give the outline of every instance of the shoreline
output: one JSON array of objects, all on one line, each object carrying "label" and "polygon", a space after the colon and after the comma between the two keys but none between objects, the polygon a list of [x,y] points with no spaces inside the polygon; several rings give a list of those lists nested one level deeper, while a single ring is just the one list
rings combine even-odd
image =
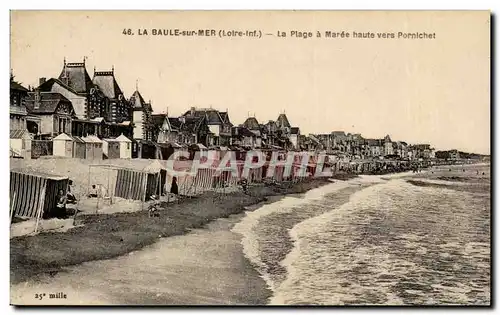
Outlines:
[{"label": "shoreline", "polygon": [[[11,285],[11,304],[18,305],[97,305],[262,305],[267,305],[272,293],[249,259],[245,256],[241,242],[242,236],[230,230],[246,216],[243,212],[212,221],[204,226],[193,230],[186,234],[164,238],[153,244],[136,251],[112,259],[87,262],[78,265],[67,267],[65,271],[52,276],[43,274],[38,281],[31,281]],[[65,292],[67,298],[63,300],[45,299],[41,301],[33,298],[35,293],[50,291]],[[260,202],[256,206],[275,201]],[[94,283],[106,283],[97,287]]]},{"label": "shoreline", "polygon": [[[87,262],[115,258],[136,251],[153,244],[162,238],[186,234],[194,229],[201,228],[211,221],[247,211],[247,207],[256,205],[267,200],[268,197],[302,193],[332,182],[325,178],[297,183],[290,187],[278,192],[271,187],[259,186],[250,187],[250,194],[246,195],[240,192],[232,193],[219,197],[214,194],[208,193],[196,198],[187,199],[177,204],[166,204],[159,210],[160,216],[150,218],[147,211],[128,213],[85,215],[78,217],[74,225],[81,225],[64,232],[46,232],[31,236],[25,236],[15,237],[10,240],[10,281],[12,285],[29,280],[36,281],[39,277],[47,274],[53,276],[67,267],[81,264]],[[353,177],[343,175],[333,179],[343,180]]]}]

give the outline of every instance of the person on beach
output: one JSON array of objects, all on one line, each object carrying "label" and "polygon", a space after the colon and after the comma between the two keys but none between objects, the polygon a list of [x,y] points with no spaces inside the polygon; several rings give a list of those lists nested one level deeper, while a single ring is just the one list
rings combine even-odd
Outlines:
[{"label": "person on beach", "polygon": [[67,194],[67,202],[70,203],[76,203],[76,198],[72,192],[71,193],[72,180],[69,180],[69,182]]},{"label": "person on beach", "polygon": [[64,217],[66,214],[66,207],[67,199],[62,189],[60,189],[58,193],[57,198],[56,211],[55,216],[59,218],[62,217]]},{"label": "person on beach", "polygon": [[92,187],[89,193],[89,198],[97,198],[98,196],[98,191],[96,187],[96,185],[92,185]]},{"label": "person on beach", "polygon": [[172,181],[170,192],[171,193],[177,196],[178,194],[178,190],[177,179],[178,178],[174,177],[173,176]]},{"label": "person on beach", "polygon": [[246,178],[243,178],[240,182],[240,184],[242,188],[244,193],[247,194],[248,192],[248,182]]}]

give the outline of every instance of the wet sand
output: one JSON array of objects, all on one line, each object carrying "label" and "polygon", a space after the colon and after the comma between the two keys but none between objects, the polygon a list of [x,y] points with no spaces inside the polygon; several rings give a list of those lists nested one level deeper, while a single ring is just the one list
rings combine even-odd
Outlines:
[{"label": "wet sand", "polygon": [[[264,281],[243,254],[240,235],[229,231],[245,214],[238,214],[211,222],[202,229],[197,229],[186,235],[169,237],[143,249],[115,259],[90,262],[68,268],[54,276],[44,275],[37,279],[17,284],[11,286],[11,304],[44,305],[60,304],[68,305],[225,305],[265,305],[271,293]],[[68,296],[64,299],[49,298],[49,293],[62,292]],[[38,293],[47,293],[41,300],[34,297]]]}]

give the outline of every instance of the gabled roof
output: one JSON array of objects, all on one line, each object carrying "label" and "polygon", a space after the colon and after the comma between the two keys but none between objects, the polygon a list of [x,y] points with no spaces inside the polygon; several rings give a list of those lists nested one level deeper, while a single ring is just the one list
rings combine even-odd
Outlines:
[{"label": "gabled roof", "polygon": [[28,113],[33,114],[51,114],[55,113],[59,105],[63,103],[70,107],[69,108],[71,114],[74,114],[74,110],[71,102],[65,97],[59,93],[51,92],[40,92],[40,104],[38,108],[35,108],[35,93],[30,93],[26,101],[26,106]]},{"label": "gabled roof", "polygon": [[66,134],[64,133],[62,133],[60,134],[52,140],[66,140],[73,141],[73,138],[72,138]]},{"label": "gabled roof", "polygon": [[142,96],[138,90],[136,90],[132,95],[129,100],[134,110],[143,110],[146,104]]},{"label": "gabled roof", "polygon": [[98,137],[91,135],[89,135],[85,137],[80,138],[87,143],[102,143],[102,139],[101,141]]},{"label": "gabled roof", "polygon": [[277,121],[276,119],[276,124],[278,128],[285,128],[283,127],[291,128],[291,126],[286,115],[284,114],[280,114],[278,117]]},{"label": "gabled roof", "polygon": [[119,142],[130,142],[128,143],[132,142],[132,141],[122,134],[121,135],[114,139],[114,141]]},{"label": "gabled roof", "polygon": [[200,130],[201,127],[206,118],[202,117],[184,117],[185,122],[183,122],[181,126],[181,130],[186,131],[193,133],[195,133]]},{"label": "gabled roof", "polygon": [[70,87],[78,93],[89,93],[91,88],[93,87],[93,83],[85,67],[85,63],[65,63],[62,71],[58,78],[66,85]]},{"label": "gabled roof", "polygon": [[258,122],[256,118],[254,117],[248,117],[242,125],[250,130],[260,130],[260,127]]},{"label": "gabled roof", "polygon": [[231,124],[230,120],[229,119],[228,112],[219,112],[219,114],[221,118],[223,123],[226,123]]},{"label": "gabled roof", "polygon": [[97,85],[107,98],[115,100],[118,99],[120,95],[124,95],[118,84],[114,76],[114,71],[97,71],[94,73],[94,77],[92,81],[95,85]]},{"label": "gabled roof", "polygon": [[181,129],[182,124],[181,120],[177,117],[168,117],[169,125],[170,123],[171,128],[179,130]]},{"label": "gabled roof", "polygon": [[79,94],[79,93],[69,86],[60,80],[55,78],[51,78],[47,80],[44,83],[36,88],[43,92],[51,92],[53,84],[56,83],[67,90],[75,94]]},{"label": "gabled roof", "polygon": [[153,114],[152,113],[151,118],[153,125],[160,127],[164,125],[162,124],[164,123],[167,116],[166,114]]}]

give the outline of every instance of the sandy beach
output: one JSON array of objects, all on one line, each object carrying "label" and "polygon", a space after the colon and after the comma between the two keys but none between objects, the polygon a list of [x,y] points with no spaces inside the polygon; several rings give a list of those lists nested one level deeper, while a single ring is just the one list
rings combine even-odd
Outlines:
[{"label": "sandy beach", "polygon": [[[174,236],[162,239],[156,243],[142,249],[114,259],[95,261],[64,268],[64,272],[55,275],[45,274],[31,280],[11,286],[11,304],[46,305],[62,304],[69,305],[187,305],[265,305],[271,293],[257,272],[243,254],[240,235],[230,231],[234,224],[240,220],[243,214],[237,214],[211,222],[201,229],[196,229],[185,235]],[[47,296],[36,300],[35,295],[42,292],[48,294],[55,292],[64,292],[66,299],[52,299]]]},{"label": "sandy beach", "polygon": [[[285,188],[280,188],[257,185],[250,187],[248,195],[238,192],[221,195],[206,193],[198,197],[185,199],[178,203],[163,203],[157,217],[149,217],[147,211],[101,214],[83,213],[76,218],[75,227],[60,231],[45,231],[36,235],[10,236],[11,303],[16,304],[188,304],[266,304],[270,294],[266,284],[244,255],[241,243],[241,235],[230,231],[233,226],[242,217],[245,210],[251,211],[263,203],[284,195],[299,194],[332,182],[326,179],[316,179],[301,182]],[[133,279],[144,278],[142,286],[135,283],[133,288],[127,288],[127,279],[121,285],[119,280],[126,279],[129,269],[121,266],[129,266],[137,272],[137,266],[143,266],[145,273],[140,277],[134,275]],[[36,292],[46,292],[47,296],[60,291],[73,296],[63,299],[35,299]],[[135,292],[136,288],[146,287],[159,279],[167,279],[157,286],[161,292],[153,295],[147,288],[144,292]],[[100,291],[93,288],[97,280],[102,288],[111,288],[115,285],[121,286],[120,294],[110,294],[109,290]],[[162,252],[169,253],[152,262],[150,255],[155,256]],[[353,177],[339,174],[336,179],[343,180]]]}]

